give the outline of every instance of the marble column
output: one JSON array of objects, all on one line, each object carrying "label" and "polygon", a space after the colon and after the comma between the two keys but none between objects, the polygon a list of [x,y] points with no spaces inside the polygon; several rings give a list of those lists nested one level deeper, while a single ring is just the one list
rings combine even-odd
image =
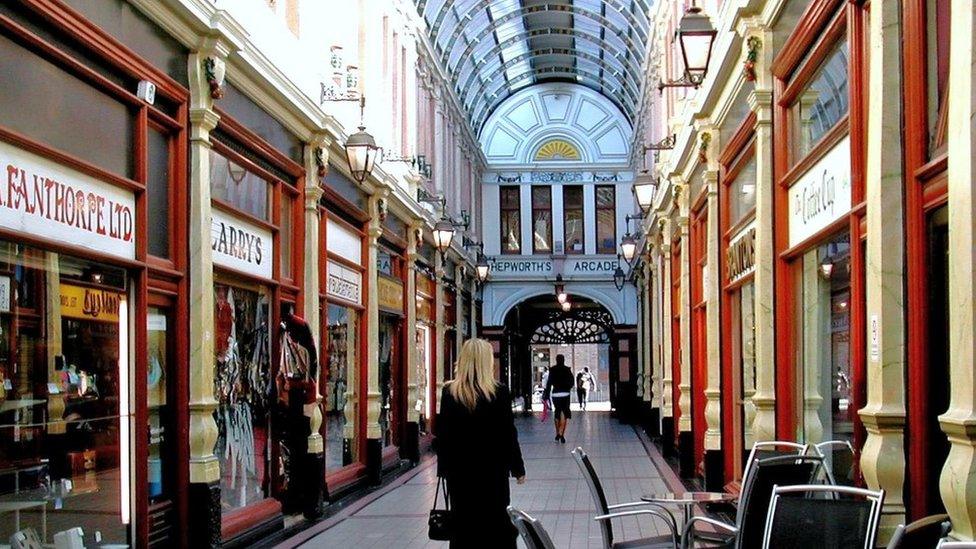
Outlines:
[{"label": "marble column", "polygon": [[679,206],[679,216],[676,221],[680,235],[681,250],[680,295],[680,373],[678,382],[679,392],[678,405],[680,413],[678,422],[680,467],[682,476],[691,477],[695,474],[693,427],[692,421],[691,344],[691,316],[690,259],[691,253],[689,226],[689,192],[685,183],[679,180],[675,186],[676,200]]},{"label": "marble column", "polygon": [[189,535],[200,546],[218,547],[221,543],[220,465],[214,450],[218,435],[214,414],[218,404],[214,392],[215,357],[214,336],[214,284],[212,254],[210,239],[211,227],[210,160],[211,147],[210,134],[216,127],[220,118],[213,108],[213,100],[204,65],[208,57],[221,64],[229,53],[229,47],[220,40],[207,39],[198,50],[188,56],[188,76],[190,85],[189,206],[188,218],[189,250],[189,377],[189,490],[190,512]]},{"label": "marble column", "polygon": [[[320,340],[321,328],[319,298],[319,265],[320,244],[319,240],[320,216],[319,204],[323,194],[324,179],[328,168],[328,136],[319,132],[311,137],[305,148],[305,162],[306,176],[304,192],[304,261],[302,298],[303,302],[303,316],[311,331],[318,358],[317,373],[321,373],[325,361]],[[306,466],[304,470],[308,483],[309,497],[304,510],[308,516],[317,516],[320,512],[324,471],[324,442],[320,432],[323,419],[321,407],[322,397],[318,381],[323,378],[319,375],[316,379],[316,404],[311,413]]]},{"label": "marble column", "polygon": [[380,422],[382,403],[382,395],[379,383],[379,301],[377,285],[378,276],[377,261],[379,250],[379,239],[383,232],[380,216],[380,201],[386,199],[386,189],[380,189],[369,197],[368,206],[370,217],[367,230],[366,280],[367,351],[366,388],[366,462],[368,483],[378,485],[381,480],[382,464],[383,434]]},{"label": "marble column", "polygon": [[674,401],[673,338],[681,335],[673,333],[673,306],[671,282],[672,278],[671,263],[672,223],[670,219],[664,219],[660,229],[662,237],[660,263],[659,267],[662,301],[661,327],[662,363],[662,420],[663,450],[666,455],[672,455],[675,447],[677,435],[677,426],[674,422]]},{"label": "marble column", "polygon": [[660,286],[662,277],[660,270],[661,253],[659,246],[653,246],[651,253],[650,261],[648,265],[650,307],[648,325],[649,348],[648,352],[650,361],[651,373],[649,382],[652,412],[652,435],[658,437],[661,433],[661,420],[663,413],[663,397],[662,384],[664,363],[662,359],[663,339],[662,303]]},{"label": "marble column", "polygon": [[[879,96],[868,102],[867,131],[867,159],[865,177],[867,236],[866,244],[867,404],[859,413],[868,433],[859,464],[869,488],[886,490],[879,543],[886,543],[895,527],[905,520],[904,488],[906,469],[904,437],[906,418],[905,389],[906,357],[904,273],[905,257],[902,138],[901,123],[902,102],[898,93],[881,101]],[[900,2],[872,4],[869,28],[870,58],[868,89],[901,89],[902,62],[901,51],[903,34]]]},{"label": "marble column", "polygon": [[976,370],[972,367],[976,361],[976,307],[973,300],[976,295],[976,125],[976,83],[973,79],[973,68],[976,64],[976,45],[974,39],[976,28],[976,12],[971,1],[953,0],[951,4],[952,17],[950,34],[961,39],[951,41],[949,61],[948,139],[949,264],[949,328],[950,404],[948,411],[940,417],[940,423],[951,444],[949,454],[940,478],[940,492],[953,526],[950,536],[962,540],[976,539],[976,422]]},{"label": "marble column", "polygon": [[[459,264],[455,268],[454,278],[455,282],[455,317],[454,321],[455,329],[455,340],[456,344],[455,348],[456,352],[455,361],[464,341],[463,329],[463,298],[462,289],[464,285],[464,274],[465,270],[463,266]],[[459,259],[459,263],[463,260]]]},{"label": "marble column", "polygon": [[434,271],[436,284],[435,286],[434,307],[435,337],[435,369],[434,374],[435,396],[435,415],[439,412],[441,403],[440,398],[444,377],[445,368],[450,366],[445,364],[445,351],[444,346],[446,337],[444,290],[445,262],[442,254],[436,252],[435,257]]},{"label": "marble column", "polygon": [[775,353],[776,345],[774,307],[775,299],[775,285],[774,266],[777,261],[774,244],[775,213],[773,208],[775,191],[773,165],[772,93],[770,89],[762,89],[758,87],[748,95],[749,106],[756,116],[755,131],[756,197],[754,271],[755,358],[756,364],[755,391],[751,398],[755,411],[751,424],[747,427],[756,441],[776,440],[775,393]]},{"label": "marble column", "polygon": [[699,129],[711,135],[706,154],[708,159],[703,181],[706,190],[707,226],[706,259],[703,293],[706,304],[706,360],[707,378],[704,392],[706,429],[704,436],[704,467],[706,490],[720,491],[725,483],[722,441],[721,372],[721,321],[720,312],[721,282],[720,258],[725,256],[720,251],[719,178],[720,166],[718,160],[720,145],[719,133],[714,126],[704,125]]},{"label": "marble column", "polygon": [[404,354],[407,382],[407,411],[405,433],[405,440],[401,443],[403,456],[415,463],[419,462],[419,423],[423,405],[420,401],[424,398],[419,389],[423,373],[418,345],[423,344],[417,340],[417,303],[416,262],[420,257],[417,251],[418,243],[417,234],[422,224],[416,221],[407,228],[406,271],[406,298],[405,302],[406,319],[404,328],[407,332],[407,347]]}]

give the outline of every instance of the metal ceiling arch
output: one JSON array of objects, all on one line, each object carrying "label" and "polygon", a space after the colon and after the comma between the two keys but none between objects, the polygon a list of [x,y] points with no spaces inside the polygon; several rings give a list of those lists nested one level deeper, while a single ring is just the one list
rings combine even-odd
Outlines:
[{"label": "metal ceiling arch", "polygon": [[[627,18],[636,17],[638,24],[646,37],[649,24],[648,11],[649,7],[643,0],[636,1],[632,0],[603,0],[603,4],[609,6],[622,17]],[[457,3],[444,1],[437,10],[437,15],[430,27],[432,33],[439,36],[441,27],[444,23],[444,16],[448,13],[447,6],[457,11]],[[476,3],[465,7],[466,13],[489,9],[496,0],[476,0]],[[427,3],[426,0],[422,0],[418,5],[421,14]],[[625,7],[625,2],[630,4],[630,8]]]},{"label": "metal ceiling arch", "polygon": [[[590,53],[576,48],[549,48],[545,49],[537,49],[526,52],[501,63],[497,63],[497,57],[491,56],[492,61],[486,64],[482,64],[476,67],[479,70],[471,70],[463,83],[456,88],[463,103],[467,108],[475,102],[468,100],[473,92],[476,99],[486,90],[485,82],[493,82],[499,73],[503,73],[515,67],[520,63],[534,57],[558,56],[571,57],[576,57],[590,61],[595,64],[605,63],[611,60],[616,63],[612,68],[614,77],[624,76],[633,84],[639,82],[639,73],[635,69],[620,62],[616,56],[612,56],[601,58]],[[472,81],[479,75],[483,76],[476,82]],[[577,34],[576,39],[581,38]]]},{"label": "metal ceiling arch", "polygon": [[582,84],[605,96],[621,110],[632,124],[636,115],[646,43],[649,33],[649,0],[433,0],[415,0],[418,11],[427,21],[429,37],[439,55],[443,67],[454,81],[454,87],[467,111],[474,131],[478,132],[489,114],[505,99],[520,89],[545,81],[562,81]]},{"label": "metal ceiling arch", "polygon": [[[632,14],[626,14],[616,10],[628,25],[625,29],[609,19],[602,13],[583,5],[549,2],[528,6],[523,6],[517,10],[501,14],[494,14],[489,21],[491,28],[485,29],[490,32],[495,30],[503,24],[514,19],[524,19],[529,16],[548,13],[567,14],[589,18],[618,32],[627,33],[634,29],[638,30],[638,39],[647,40],[647,27],[639,24],[633,25]],[[462,24],[471,22],[475,18],[470,14],[476,10],[472,8],[463,18],[458,16],[458,25],[451,33],[450,39],[446,46],[439,46],[439,40],[433,43],[441,52],[442,58],[445,52],[450,52],[458,38],[464,33]],[[431,30],[435,37],[440,38],[440,28],[442,23],[435,22]],[[483,0],[480,9],[490,9],[492,5],[492,0]],[[602,8],[614,0],[602,0]],[[442,10],[440,17],[447,11]],[[475,38],[475,42],[480,40]]]},{"label": "metal ceiling arch", "polygon": [[[456,71],[461,62],[465,61],[475,47],[490,34],[496,33],[499,27],[508,22],[520,19],[524,22],[527,16],[543,13],[568,14],[589,19],[601,27],[601,32],[610,29],[614,31],[608,35],[620,40],[624,45],[628,54],[640,53],[634,56],[638,58],[643,58],[642,47],[629,36],[635,27],[619,28],[607,18],[588,9],[566,4],[549,3],[540,5],[521,8],[520,10],[505,14],[501,17],[491,19],[491,24],[483,28],[474,36],[466,36],[467,47],[458,58],[458,64],[452,67],[449,62],[455,43],[460,36],[465,35],[465,29],[459,24],[457,28],[451,35],[445,47],[441,52],[442,61],[451,73]],[[573,27],[563,27],[574,33],[578,30]],[[433,42],[437,45],[436,34]],[[602,42],[608,42],[604,36]],[[646,34],[641,39],[646,39]]]},{"label": "metal ceiling arch", "polygon": [[[559,67],[552,67],[534,70],[520,75],[513,80],[519,80],[534,77],[536,82],[541,82],[537,77],[546,76],[552,77],[550,81],[569,81],[585,85],[598,91],[592,84],[600,82],[599,77],[588,72],[578,69],[571,69],[575,72]],[[476,111],[470,111],[474,125],[480,132],[481,125],[485,122],[492,112],[510,96],[512,92],[501,95],[496,92],[486,96],[498,98],[493,101],[479,101],[480,109]],[[637,94],[627,89],[628,94],[619,98],[627,101],[620,102],[615,96],[604,94],[618,109],[628,117],[628,121],[632,122],[633,117],[632,113],[636,112]]]}]

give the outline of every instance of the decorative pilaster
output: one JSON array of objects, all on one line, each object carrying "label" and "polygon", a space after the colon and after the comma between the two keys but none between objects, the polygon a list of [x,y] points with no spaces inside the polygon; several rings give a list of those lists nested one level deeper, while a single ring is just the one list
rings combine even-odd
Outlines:
[{"label": "decorative pilaster", "polygon": [[704,436],[704,467],[706,490],[721,490],[725,483],[722,438],[721,373],[721,318],[720,314],[721,288],[721,258],[725,256],[720,252],[719,173],[719,132],[713,126],[704,126],[700,129],[712,137],[705,141],[706,145],[705,156],[707,169],[703,174],[703,183],[706,189],[707,227],[706,260],[703,293],[706,304],[706,358],[707,378],[704,392],[706,429]]},{"label": "decorative pilaster", "polygon": [[976,29],[976,12],[969,1],[953,0],[951,5],[952,17],[950,34],[961,39],[951,41],[949,61],[948,140],[949,257],[949,323],[950,408],[939,420],[942,427],[952,445],[939,481],[942,498],[952,522],[951,537],[967,540],[976,539],[976,478],[976,373],[973,366],[976,361],[976,308],[973,303],[976,292],[976,158],[976,87],[972,77],[972,68],[976,62],[976,50],[972,38]]},{"label": "decorative pilaster", "polygon": [[[763,63],[757,69],[757,88],[748,95],[750,109],[756,114],[755,135],[756,191],[754,282],[755,358],[756,369],[755,386],[752,402],[755,412],[751,425],[746,425],[746,429],[751,431],[754,440],[776,440],[775,396],[775,350],[776,344],[774,315],[775,291],[774,267],[776,260],[774,241],[774,205],[775,184],[773,169],[772,93],[769,89],[760,89],[760,84],[767,79],[768,64]],[[760,59],[766,59],[767,55],[762,53]],[[771,48],[763,48],[763,53]]]},{"label": "decorative pilaster", "polygon": [[671,282],[672,278],[671,263],[671,253],[672,229],[670,219],[664,219],[661,225],[662,240],[661,245],[661,255],[659,269],[661,273],[660,282],[662,290],[661,320],[662,370],[662,405],[661,409],[662,449],[665,456],[673,455],[677,436],[677,427],[674,416],[674,396],[673,343],[672,339],[680,334],[673,334],[673,304]]},{"label": "decorative pilaster", "polygon": [[456,353],[459,353],[464,340],[463,331],[463,296],[462,292],[465,269],[462,265],[458,264],[455,268],[454,278],[455,282],[455,317],[454,321],[455,329]]},{"label": "decorative pilaster", "polygon": [[675,185],[680,214],[677,220],[681,243],[680,302],[680,357],[679,394],[678,404],[680,413],[678,422],[680,474],[686,478],[695,475],[694,450],[694,439],[692,417],[691,342],[691,325],[690,250],[689,216],[690,204],[689,193],[685,184]]},{"label": "decorative pilaster", "polygon": [[441,403],[440,398],[443,383],[445,368],[450,367],[445,364],[444,346],[446,333],[445,320],[444,281],[445,270],[443,253],[436,253],[435,258],[435,295],[434,300],[435,322],[435,370],[434,375],[435,395],[435,414],[439,412]]},{"label": "decorative pilaster", "polygon": [[[319,234],[320,222],[319,206],[323,193],[324,180],[328,167],[329,152],[327,137],[323,134],[316,134],[307,143],[305,153],[306,183],[304,191],[305,248],[304,267],[303,315],[311,331],[318,353],[320,369],[325,362],[320,341],[321,326],[319,296],[320,250]],[[310,434],[308,442],[308,453],[313,454],[323,454],[324,450],[323,440],[319,432],[322,421],[321,407],[317,405],[310,420]],[[316,401],[321,404],[321,388],[316,385]]]},{"label": "decorative pilaster", "polygon": [[406,265],[406,322],[404,328],[407,332],[407,345],[404,353],[407,383],[407,402],[405,440],[401,442],[402,456],[415,463],[419,461],[419,423],[423,405],[419,385],[422,373],[418,346],[424,344],[417,340],[417,313],[416,262],[419,257],[417,250],[418,242],[417,235],[420,224],[415,222],[409,226],[407,232]]},{"label": "decorative pilaster", "polygon": [[214,100],[207,65],[219,61],[220,65],[229,53],[229,47],[218,39],[206,39],[197,52],[188,55],[188,76],[190,85],[189,206],[188,220],[189,250],[189,362],[189,427],[190,535],[201,546],[217,547],[221,544],[220,465],[214,450],[218,435],[214,414],[218,404],[214,392],[215,357],[214,336],[214,282],[211,244],[209,238],[211,230],[210,156],[211,149],[210,134],[216,127],[220,118],[213,108]]},{"label": "decorative pilaster", "polygon": [[[867,236],[866,247],[867,387],[867,405],[859,411],[868,435],[859,461],[868,487],[886,490],[878,543],[886,543],[896,526],[905,521],[904,487],[906,470],[904,437],[906,420],[905,389],[906,359],[904,272],[904,211],[901,124],[902,102],[897,94],[889,100],[868,101],[867,158],[865,177]],[[868,89],[901,89],[902,62],[901,55],[902,40],[901,7],[898,2],[872,4],[869,37],[871,55]],[[972,5],[966,10],[972,15]]]},{"label": "decorative pilaster", "polygon": [[382,399],[379,383],[379,309],[377,284],[378,276],[377,261],[379,250],[379,239],[383,232],[380,216],[380,201],[386,198],[386,193],[381,189],[369,197],[368,205],[370,220],[367,230],[366,283],[367,290],[366,301],[367,331],[367,361],[366,382],[367,392],[365,401],[366,409],[366,457],[367,477],[370,484],[377,485],[381,479],[382,457],[382,431],[380,422]]}]

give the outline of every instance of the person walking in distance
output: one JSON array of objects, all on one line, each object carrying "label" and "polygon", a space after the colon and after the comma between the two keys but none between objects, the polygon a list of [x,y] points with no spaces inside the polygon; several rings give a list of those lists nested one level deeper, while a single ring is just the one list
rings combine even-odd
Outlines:
[{"label": "person walking in distance", "polygon": [[487,548],[516,549],[517,532],[505,511],[510,503],[510,477],[514,477],[519,485],[525,483],[525,469],[513,416],[511,396],[508,389],[494,380],[494,358],[491,344],[482,339],[470,339],[462,345],[456,366],[456,377],[442,389],[440,410],[435,423],[435,446],[438,458],[437,475],[446,479],[447,491],[454,519],[451,549]]},{"label": "person walking in distance", "polygon": [[576,376],[576,387],[577,395],[581,410],[586,411],[586,408],[588,401],[590,391],[595,388],[595,383],[588,367],[584,367]]},{"label": "person walking in distance", "polygon": [[571,391],[575,383],[571,369],[565,365],[565,356],[559,353],[556,357],[556,364],[550,368],[549,375],[542,399],[547,400],[551,398],[554,414],[553,414],[556,433],[555,440],[562,443],[566,442],[564,434],[571,415],[570,405]]}]

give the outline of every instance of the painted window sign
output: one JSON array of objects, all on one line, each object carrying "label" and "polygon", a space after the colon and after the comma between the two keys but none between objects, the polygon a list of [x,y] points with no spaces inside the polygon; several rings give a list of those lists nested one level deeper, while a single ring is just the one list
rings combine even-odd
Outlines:
[{"label": "painted window sign", "polygon": [[132,193],[4,142],[0,142],[0,168],[2,172],[0,185],[0,227],[60,242],[67,242],[94,251],[128,259],[135,259],[135,200]]},{"label": "painted window sign", "polygon": [[122,293],[62,283],[60,287],[60,293],[59,298],[61,314],[65,317],[113,323],[117,323],[119,319],[119,309],[124,296]]},{"label": "painted window sign", "polygon": [[755,224],[752,223],[739,232],[730,242],[726,252],[727,270],[730,283],[734,282],[752,273],[755,269],[755,235],[756,231]]},{"label": "painted window sign", "polygon": [[843,139],[828,152],[789,188],[789,242],[791,247],[801,243],[849,212],[851,208],[850,141],[849,136]]},{"label": "painted window sign", "polygon": [[273,243],[271,232],[254,224],[230,216],[214,208],[212,212],[211,243],[214,264],[252,275],[272,279]]},{"label": "painted window sign", "polygon": [[332,297],[356,304],[361,304],[361,273],[343,266],[335,262],[328,262],[328,272],[326,290],[327,294]]}]

